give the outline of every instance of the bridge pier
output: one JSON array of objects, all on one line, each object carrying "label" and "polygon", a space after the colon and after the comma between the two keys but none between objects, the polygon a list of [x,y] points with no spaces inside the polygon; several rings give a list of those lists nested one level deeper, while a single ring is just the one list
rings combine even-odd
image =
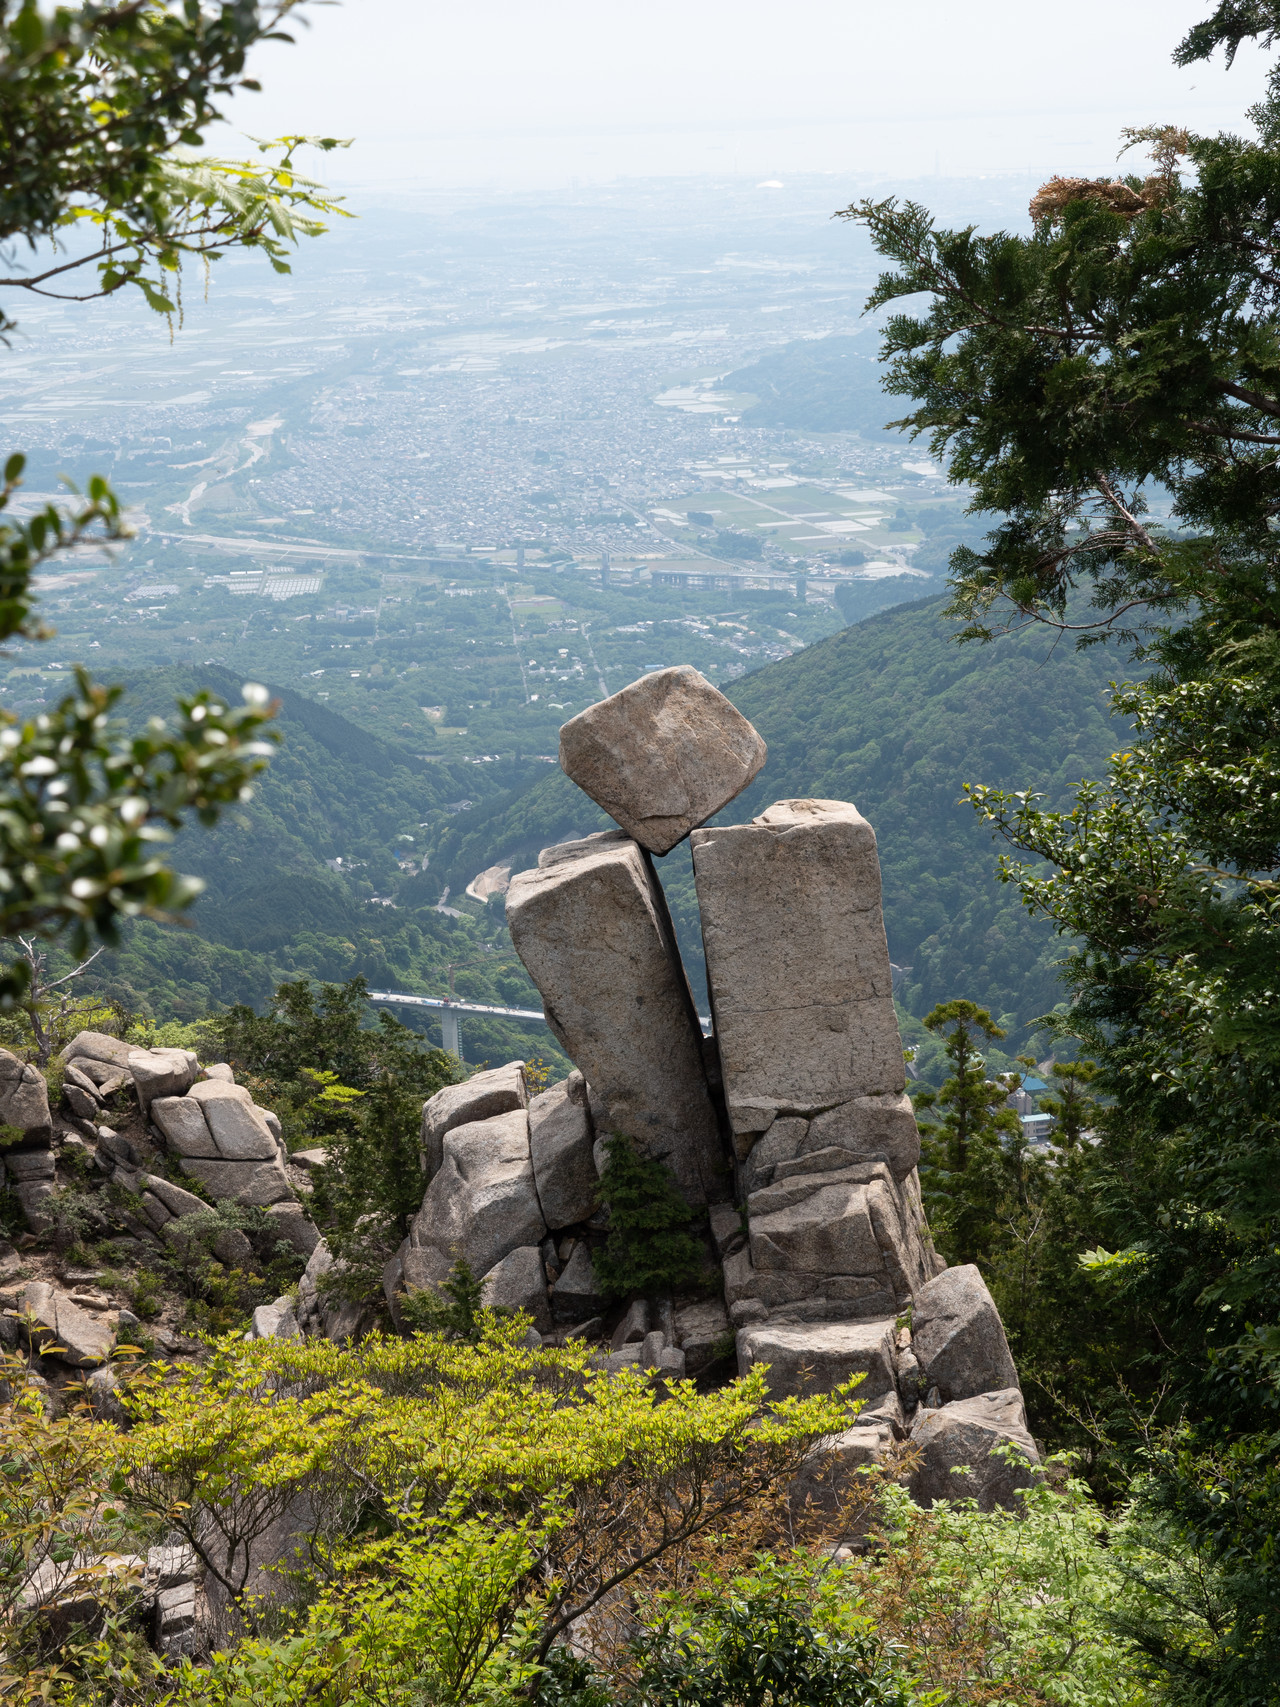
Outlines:
[{"label": "bridge pier", "polygon": [[442,1039],[442,1048],[447,1052],[453,1053],[460,1061],[463,1059],[460,1032],[460,1018],[457,1012],[442,1008],[441,1013]]}]

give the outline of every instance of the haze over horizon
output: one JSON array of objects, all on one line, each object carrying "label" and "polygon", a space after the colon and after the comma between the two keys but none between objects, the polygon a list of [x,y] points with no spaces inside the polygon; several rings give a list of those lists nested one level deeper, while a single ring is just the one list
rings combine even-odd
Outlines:
[{"label": "haze over horizon", "polygon": [[1133,0],[1121,7],[1083,0],[1064,29],[1061,16],[998,0],[977,0],[959,12],[934,0],[891,11],[861,1],[797,0],[786,9],[756,1],[699,0],[693,7],[655,0],[642,10],[550,0],[535,8],[497,0],[451,9],[424,8],[407,0],[351,0],[300,14],[294,47],[261,47],[252,67],[265,86],[232,104],[232,126],[258,136],[301,130],[354,137],[350,153],[325,162],[331,182],[371,189],[550,188],[622,178],[704,175],[766,179],[821,172],[862,178],[1106,172],[1115,169],[1123,126],[1172,121],[1205,132],[1244,128],[1246,108],[1262,93],[1264,56],[1248,44],[1229,73],[1220,60],[1180,70],[1170,62],[1174,46],[1203,12],[1202,0]]}]

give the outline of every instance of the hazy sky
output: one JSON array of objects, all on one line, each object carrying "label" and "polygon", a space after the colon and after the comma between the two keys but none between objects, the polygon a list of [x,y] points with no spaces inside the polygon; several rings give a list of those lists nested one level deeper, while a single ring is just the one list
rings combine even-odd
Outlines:
[{"label": "hazy sky", "polygon": [[1178,72],[1169,57],[1185,28],[1212,11],[1212,0],[1077,0],[1068,8],[1008,0],[785,0],[431,0],[343,0],[338,6],[309,6],[294,47],[264,46],[254,62],[265,93],[238,99],[235,125],[258,134],[307,129],[358,138],[340,166],[326,161],[326,178],[372,185],[533,187],[641,176],[709,174],[764,178],[823,171],[861,176],[1110,170],[1123,124],[1177,121],[1203,131],[1242,127],[1244,110],[1262,89],[1264,61],[1247,49],[1229,75],[1219,63]]}]

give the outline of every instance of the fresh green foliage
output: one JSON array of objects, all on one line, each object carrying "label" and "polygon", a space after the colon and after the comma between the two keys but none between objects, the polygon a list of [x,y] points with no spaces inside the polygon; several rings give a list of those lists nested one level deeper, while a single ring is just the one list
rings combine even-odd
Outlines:
[{"label": "fresh green foliage", "polygon": [[1194,1573],[1163,1553],[1155,1534],[1128,1512],[1109,1520],[1065,1460],[1058,1460],[1020,1496],[1020,1511],[980,1512],[973,1500],[959,1499],[922,1511],[893,1483],[883,1491],[879,1532],[883,1549],[842,1569],[837,1594],[849,1597],[867,1619],[897,1644],[905,1665],[927,1698],[949,1702],[1034,1701],[1061,1707],[1146,1707],[1159,1701],[1143,1651],[1121,1626],[1154,1614],[1159,1600],[1147,1587],[1156,1574],[1178,1582],[1184,1599],[1164,1606],[1171,1625],[1187,1637],[1206,1635],[1202,1601],[1191,1588]]},{"label": "fresh green foliage", "polygon": [[708,1253],[692,1231],[690,1213],[668,1170],[661,1163],[640,1156],[630,1138],[616,1134],[606,1140],[606,1164],[600,1180],[599,1196],[609,1212],[609,1237],[604,1247],[593,1252],[593,1263],[604,1297],[660,1296],[705,1283]]},{"label": "fresh green foliage", "polygon": [[349,217],[335,200],[321,193],[324,186],[298,173],[294,158],[300,146],[313,145],[327,151],[342,144],[331,138],[288,136],[259,144],[259,153],[279,156],[261,163],[182,155],[157,161],[142,201],[129,209],[95,203],[68,209],[60,223],[98,236],[98,248],[73,260],[48,265],[42,271],[0,281],[0,285],[19,286],[43,296],[74,297],[76,280],[65,289],[67,269],[86,264],[97,266],[98,294],[109,295],[126,285],[137,286],[151,309],[170,318],[182,311],[182,267],[189,258],[197,258],[206,266],[230,250],[260,250],[276,273],[290,273],[289,248],[301,237],[319,236],[328,228],[318,215]]},{"label": "fresh green foliage", "polygon": [[239,0],[210,5],[143,4],[119,7],[90,3],[41,12],[34,0],[22,0],[0,20],[0,119],[6,138],[5,170],[0,182],[0,238],[53,236],[77,203],[89,196],[124,208],[145,198],[158,162],[176,146],[198,146],[203,131],[221,116],[218,101],[239,87],[258,88],[244,73],[247,51],[262,39],[284,39],[278,27],[297,0],[261,5]]},{"label": "fresh green foliage", "polygon": [[[221,1341],[204,1363],[138,1373],[126,1396],[137,1422],[122,1442],[131,1508],[173,1525],[250,1622],[257,1620],[254,1547],[304,1495],[312,1520],[290,1565],[296,1602],[318,1608],[301,1632],[313,1649],[329,1647],[324,1629],[340,1616],[352,1640],[395,1581],[431,1585],[416,1617],[436,1607],[436,1639],[462,1656],[492,1654],[516,1634],[524,1654],[540,1660],[572,1623],[665,1552],[680,1547],[787,1480],[823,1436],[847,1425],[852,1415],[844,1395],[767,1403],[761,1373],[700,1397],[689,1383],[676,1383],[664,1401],[639,1371],[612,1377],[590,1367],[588,1347],[528,1349],[522,1323],[487,1316],[478,1345],[460,1344],[431,1333],[402,1341],[372,1336],[350,1350],[322,1342]],[[479,1699],[456,1681],[449,1703]],[[458,1627],[470,1617],[472,1635],[463,1641]],[[404,1664],[423,1663],[420,1644]]]},{"label": "fresh green foliage", "polygon": [[[44,562],[91,537],[108,543],[128,537],[116,496],[99,476],[90,481],[87,497],[71,513],[48,503],[27,520],[6,516],[0,523],[0,637],[47,638],[47,631],[34,616],[33,574]],[[0,511],[9,510],[14,494],[21,487],[26,458],[19,453],[7,458],[0,495]]]},{"label": "fresh green foliage", "polygon": [[[917,293],[931,298],[927,313],[894,315],[885,338],[889,391],[921,400],[906,420],[974,491],[972,508],[1005,515],[981,554],[964,548],[954,555],[955,609],[980,636],[992,633],[989,616],[1000,603],[1095,638],[1110,630],[1133,637],[1159,613],[1183,610],[1212,579],[1215,557],[1267,550],[1262,494],[1271,468],[1279,368],[1272,346],[1265,279],[1277,162],[1276,137],[1199,139],[1171,129],[1127,133],[1154,151],[1156,171],[1144,181],[1051,180],[1032,204],[1037,226],[1031,238],[938,230],[918,205],[864,202],[844,213],[867,224],[876,246],[899,270],[883,275],[870,300],[877,307]],[[1167,533],[1143,520],[1151,481],[1168,487],[1177,517],[1193,529],[1220,533],[1216,545]],[[1093,616],[1073,618],[1071,605],[1081,584],[1091,589]],[[1179,160],[1190,160],[1195,176],[1183,182]]]},{"label": "fresh green foliage", "polygon": [[[305,1075],[311,1075],[310,1090],[303,1090],[303,1101],[320,1098],[333,1081],[318,1076],[331,1073],[341,1085],[365,1092],[391,1074],[425,1097],[449,1080],[442,1077],[442,1052],[427,1049],[421,1039],[384,1012],[378,1013],[376,1026],[367,1029],[367,984],[361,976],[340,985],[322,984],[317,988],[303,980],[279,984],[266,1013],[259,1015],[245,1005],[233,1006],[216,1026],[228,1061],[278,1087],[301,1085]],[[346,1100],[329,1098],[333,1107]]]},{"label": "fresh green foliage", "polygon": [[810,1596],[797,1588],[795,1573],[764,1565],[755,1578],[696,1595],[689,1605],[640,1638],[639,1680],[633,1696],[638,1707],[814,1707],[908,1707],[913,1692],[882,1641],[867,1628],[821,1629],[811,1621]]},{"label": "fresh green foliage", "polygon": [[[77,301],[136,285],[152,309],[169,316],[180,309],[181,264],[190,256],[207,264],[229,250],[261,249],[277,272],[288,272],[287,245],[326,230],[322,219],[344,211],[294,166],[297,149],[308,142],[326,151],[342,145],[334,138],[290,136],[259,144],[259,153],[277,156],[263,166],[189,154],[220,115],[219,99],[258,83],[244,76],[246,53],[257,41],[290,39],[277,27],[299,0],[179,6],[167,0],[115,8],[90,2],[42,14],[34,0],[24,0],[0,22],[0,122],[6,138],[5,166],[0,179],[0,238],[25,237],[34,256],[30,267],[0,280],[2,286]],[[90,497],[115,504],[100,480]],[[87,267],[97,272],[95,284],[87,288],[79,273]]]},{"label": "fresh green foliage", "polygon": [[1039,1104],[1041,1112],[1051,1115],[1054,1121],[1053,1137],[1056,1144],[1072,1150],[1079,1146],[1090,1128],[1099,1106],[1089,1089],[1098,1075],[1097,1063],[1087,1058],[1075,1061],[1055,1064],[1050,1069],[1054,1094],[1040,1097]]}]

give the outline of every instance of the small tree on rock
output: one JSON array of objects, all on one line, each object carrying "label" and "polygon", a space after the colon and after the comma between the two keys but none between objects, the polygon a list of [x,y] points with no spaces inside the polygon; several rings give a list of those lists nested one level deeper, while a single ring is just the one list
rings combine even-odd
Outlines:
[{"label": "small tree on rock", "polygon": [[938,1109],[940,1119],[920,1122],[923,1141],[923,1188],[932,1229],[950,1262],[974,1262],[990,1250],[1000,1206],[1008,1188],[1008,1157],[1018,1149],[1022,1131],[1016,1115],[1007,1106],[1008,1082],[988,1080],[981,1042],[1002,1039],[1005,1034],[986,1010],[963,998],[937,1005],[923,1020],[926,1027],[942,1036],[954,1070],[939,1091],[922,1091],[914,1098],[918,1109]]}]

